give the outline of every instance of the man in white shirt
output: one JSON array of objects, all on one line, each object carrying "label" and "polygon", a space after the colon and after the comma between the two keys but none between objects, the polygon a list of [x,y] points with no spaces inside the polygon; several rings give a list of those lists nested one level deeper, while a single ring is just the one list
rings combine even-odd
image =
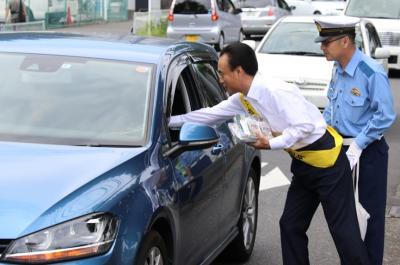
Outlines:
[{"label": "man in white shirt", "polygon": [[221,51],[218,63],[218,70],[220,77],[220,82],[231,96],[226,100],[210,108],[205,108],[182,115],[170,117],[169,127],[181,126],[185,122],[198,122],[211,125],[217,124],[233,117],[237,114],[257,114],[267,120],[275,137],[270,140],[260,134],[256,142],[252,144],[257,149],[286,149],[293,158],[291,168],[293,178],[289,188],[283,214],[280,221],[283,264],[309,264],[308,251],[307,247],[308,243],[306,232],[320,202],[322,205],[328,225],[338,251],[342,264],[369,264],[368,256],[359,231],[355,206],[350,165],[345,153],[341,148],[342,138],[333,130],[327,126],[322,115],[316,107],[304,99],[297,87],[282,81],[270,79],[258,72],[258,66],[254,51],[247,45],[240,43],[235,43],[226,47]]}]

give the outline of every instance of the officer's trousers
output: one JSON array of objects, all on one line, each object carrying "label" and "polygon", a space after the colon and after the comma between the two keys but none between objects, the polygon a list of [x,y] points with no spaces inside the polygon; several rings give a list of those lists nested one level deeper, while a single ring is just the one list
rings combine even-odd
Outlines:
[{"label": "officer's trousers", "polygon": [[342,148],[335,165],[329,168],[317,168],[306,164],[300,161],[293,159],[291,169],[294,176],[288,191],[287,197],[283,214],[280,220],[282,253],[284,265],[304,265],[309,264],[308,247],[308,238],[306,234],[313,216],[319,204],[321,203],[329,228],[331,234],[337,249],[342,264],[351,265],[370,264],[367,251],[360,234],[356,213],[351,171],[344,149]]},{"label": "officer's trousers", "polygon": [[368,222],[367,231],[365,241],[371,264],[376,265],[381,265],[383,261],[384,243],[385,217],[385,213],[387,193],[387,182],[388,160],[388,146],[384,138],[383,138],[370,144],[362,153],[360,160],[359,191],[359,197],[360,201],[363,206],[371,216]]}]

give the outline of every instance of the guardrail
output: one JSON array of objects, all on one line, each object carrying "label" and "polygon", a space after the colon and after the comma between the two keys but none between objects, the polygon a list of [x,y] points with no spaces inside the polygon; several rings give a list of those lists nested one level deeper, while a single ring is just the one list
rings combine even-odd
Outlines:
[{"label": "guardrail", "polygon": [[19,31],[41,31],[46,29],[45,22],[44,20],[40,20],[42,21],[37,21],[21,23],[12,23],[0,24],[0,32]]}]

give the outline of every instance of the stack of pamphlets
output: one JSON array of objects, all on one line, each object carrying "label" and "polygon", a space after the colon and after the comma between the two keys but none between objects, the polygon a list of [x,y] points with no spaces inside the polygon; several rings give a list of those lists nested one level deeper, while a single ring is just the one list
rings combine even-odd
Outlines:
[{"label": "stack of pamphlets", "polygon": [[255,142],[257,139],[257,133],[261,134],[269,139],[273,138],[270,127],[267,121],[264,119],[253,116],[243,115],[236,115],[234,118],[234,122],[228,124],[229,128],[231,132],[235,137],[241,141],[246,142]]}]

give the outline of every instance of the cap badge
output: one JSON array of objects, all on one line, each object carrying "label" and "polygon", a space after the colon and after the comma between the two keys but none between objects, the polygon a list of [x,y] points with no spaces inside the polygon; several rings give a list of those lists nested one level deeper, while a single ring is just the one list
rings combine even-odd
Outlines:
[{"label": "cap badge", "polygon": [[357,88],[353,88],[352,87],[351,92],[354,96],[361,96],[361,93],[359,89]]}]

